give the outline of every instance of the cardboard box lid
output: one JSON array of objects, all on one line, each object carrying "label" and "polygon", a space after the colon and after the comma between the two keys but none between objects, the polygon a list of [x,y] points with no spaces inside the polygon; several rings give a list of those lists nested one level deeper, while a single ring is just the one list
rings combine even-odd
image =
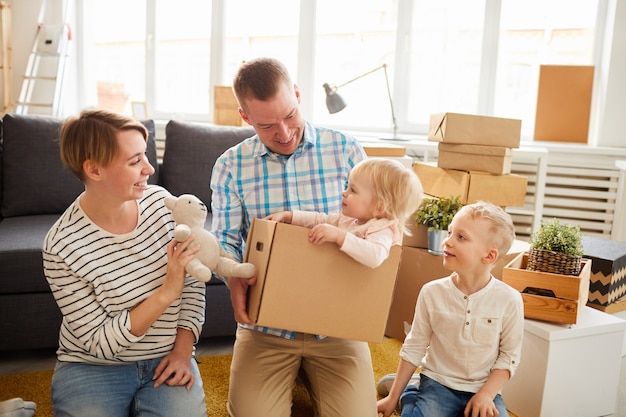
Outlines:
[{"label": "cardboard box lid", "polygon": [[467,154],[490,156],[497,156],[512,157],[512,149],[507,147],[494,146],[486,145],[464,144],[440,142],[438,144],[438,150],[443,151]]},{"label": "cardboard box lid", "polygon": [[393,144],[366,143],[362,143],[363,148],[368,156],[405,156],[406,154],[406,147]]},{"label": "cardboard box lid", "polygon": [[495,146],[519,147],[521,135],[521,120],[497,117],[467,114],[446,112],[446,113],[431,114],[429,126],[428,141],[445,142],[449,142]]},{"label": "cardboard box lid", "polygon": [[363,265],[339,250],[336,244],[312,245],[308,240],[309,229],[292,225],[257,219],[253,219],[245,256],[246,261],[254,264],[257,269],[257,283],[250,287],[248,297],[248,314],[257,325],[302,332],[378,343],[382,341],[390,307],[402,250],[400,246],[392,247],[388,258],[380,267],[372,269]]}]

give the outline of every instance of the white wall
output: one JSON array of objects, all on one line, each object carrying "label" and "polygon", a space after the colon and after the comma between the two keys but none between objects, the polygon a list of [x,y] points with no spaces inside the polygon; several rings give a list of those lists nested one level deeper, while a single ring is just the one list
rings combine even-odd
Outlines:
[{"label": "white wall", "polygon": [[[626,118],[623,113],[626,106],[626,48],[626,1],[618,0],[607,0],[607,12],[610,22],[604,35],[603,45],[610,45],[610,49],[604,52],[602,59],[604,69],[595,88],[590,142],[599,146],[608,146],[626,148]],[[52,24],[59,15],[66,1],[71,19],[76,8],[75,3],[81,0],[12,0],[11,4],[12,14],[13,76],[13,97],[17,99],[21,85],[21,81],[26,68],[28,57],[33,43],[40,11],[43,4],[47,4],[46,9],[46,19],[52,19]],[[68,84],[74,82],[77,87],[77,60],[75,56],[70,56],[68,75],[64,78]],[[77,106],[77,93],[72,97],[64,98],[66,110],[77,111],[70,106]],[[71,46],[76,47],[77,41]],[[75,92],[77,88],[69,89]]]}]

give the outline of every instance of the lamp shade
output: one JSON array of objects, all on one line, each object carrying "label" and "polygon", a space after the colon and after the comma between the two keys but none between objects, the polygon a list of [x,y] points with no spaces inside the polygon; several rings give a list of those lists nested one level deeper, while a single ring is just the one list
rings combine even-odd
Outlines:
[{"label": "lamp shade", "polygon": [[331,86],[326,83],[323,86],[325,90],[326,96],[326,105],[328,110],[330,114],[336,113],[344,109],[347,105],[343,98],[337,93],[337,89],[335,86]]}]

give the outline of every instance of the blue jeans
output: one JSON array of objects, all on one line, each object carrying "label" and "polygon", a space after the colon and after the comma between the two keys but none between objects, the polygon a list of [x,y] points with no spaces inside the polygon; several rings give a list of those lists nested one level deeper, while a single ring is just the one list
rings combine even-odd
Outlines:
[{"label": "blue jeans", "polygon": [[78,416],[103,417],[157,417],[185,416],[203,417],[207,415],[203,386],[195,358],[190,359],[195,380],[193,386],[189,391],[185,386],[170,386],[163,384],[155,390],[152,378],[154,371],[161,359],[155,359],[117,365],[97,365],[81,363],[57,362],[52,381],[52,403],[55,417]]},{"label": "blue jeans", "polygon": [[[475,393],[454,390],[447,387],[422,374],[420,378],[419,388],[409,384],[400,398],[401,412],[401,417],[463,417],[463,412],[467,404]],[[509,417],[509,415],[500,394],[495,397],[494,402],[499,413],[499,417]]]}]

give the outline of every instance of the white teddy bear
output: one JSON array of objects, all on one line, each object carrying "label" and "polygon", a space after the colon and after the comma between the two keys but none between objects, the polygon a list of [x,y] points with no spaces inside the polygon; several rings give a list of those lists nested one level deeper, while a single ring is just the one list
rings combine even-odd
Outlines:
[{"label": "white teddy bear", "polygon": [[230,276],[244,278],[250,278],[256,275],[256,267],[250,263],[239,263],[231,258],[223,249],[214,235],[204,228],[204,226],[208,211],[206,205],[196,196],[189,194],[184,194],[178,197],[169,196],[164,199],[165,206],[171,211],[176,224],[173,237],[180,242],[185,241],[192,233],[195,238],[194,243],[199,245],[200,249],[193,260],[187,263],[186,271],[195,278],[200,281],[206,282],[210,280],[213,272],[226,277]]}]

